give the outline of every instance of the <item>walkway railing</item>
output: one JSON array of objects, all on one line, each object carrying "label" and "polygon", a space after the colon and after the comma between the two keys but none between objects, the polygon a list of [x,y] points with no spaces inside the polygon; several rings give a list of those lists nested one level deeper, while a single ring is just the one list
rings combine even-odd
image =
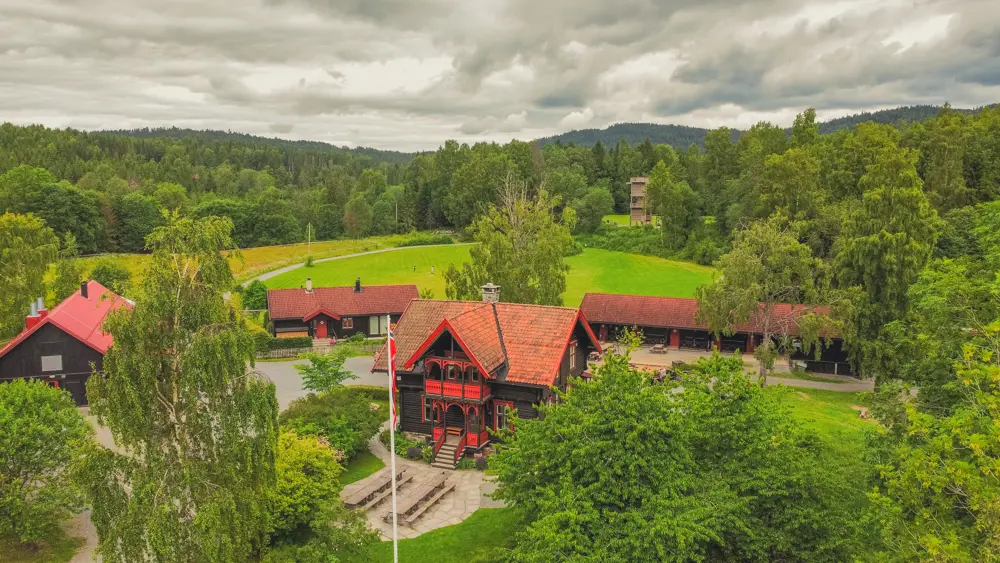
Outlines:
[{"label": "walkway railing", "polygon": [[460,440],[457,447],[454,460],[456,464],[462,458],[464,450],[467,444],[467,433],[463,432]]},{"label": "walkway railing", "polygon": [[444,444],[447,436],[447,432],[441,431],[440,435],[435,441],[434,445],[433,450],[435,457]]}]

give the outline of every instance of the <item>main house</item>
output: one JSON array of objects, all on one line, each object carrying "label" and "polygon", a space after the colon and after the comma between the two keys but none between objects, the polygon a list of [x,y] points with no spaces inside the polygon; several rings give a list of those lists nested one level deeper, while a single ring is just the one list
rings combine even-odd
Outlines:
[{"label": "main house", "polygon": [[[553,400],[552,387],[565,391],[569,380],[584,373],[589,352],[600,351],[600,346],[582,313],[576,308],[500,303],[497,286],[486,285],[482,302],[464,301],[416,300],[409,303],[394,331],[397,345],[396,370],[401,430],[433,436],[436,454],[448,436],[453,436],[458,454],[482,448],[490,439],[488,430],[508,426],[508,410],[516,409],[520,418],[537,418],[537,406]],[[384,348],[376,358],[372,371],[387,372],[387,359]]]},{"label": "main house", "polygon": [[[613,340],[622,328],[635,327],[641,330],[647,343],[662,344],[675,349],[689,349],[710,350],[714,348],[727,353],[738,350],[751,354],[762,341],[763,334],[757,323],[752,321],[735,326],[734,333],[717,341],[709,330],[708,325],[697,320],[697,300],[692,298],[657,297],[615,294],[586,293],[580,307],[601,341]],[[830,337],[828,346],[821,347],[820,359],[799,349],[791,357],[805,362],[807,370],[815,372],[850,375],[852,370],[840,338]],[[794,337],[799,334],[796,319],[811,309],[802,305],[778,304],[772,314],[772,332],[789,334]]]},{"label": "main house", "polygon": [[267,291],[267,304],[272,327],[272,332],[275,337],[307,336],[319,339],[334,338],[347,338],[357,333],[367,336],[386,335],[388,315],[396,322],[410,301],[419,297],[416,285],[390,285],[362,286],[359,278],[354,286],[313,288],[311,279],[307,277],[304,289],[272,289]]},{"label": "main house", "polygon": [[0,350],[0,381],[4,382],[16,379],[37,379],[68,391],[78,405],[87,405],[86,382],[92,372],[102,371],[104,355],[112,343],[112,336],[103,331],[102,324],[110,312],[121,307],[132,307],[131,302],[117,295],[93,280],[81,283],[81,288],[50,311],[46,310],[42,298],[31,305],[24,330]]}]

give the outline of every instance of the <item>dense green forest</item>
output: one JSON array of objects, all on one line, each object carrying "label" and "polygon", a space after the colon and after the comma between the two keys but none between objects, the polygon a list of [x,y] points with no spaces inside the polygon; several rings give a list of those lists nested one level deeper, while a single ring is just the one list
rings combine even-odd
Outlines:
[{"label": "dense green forest", "polygon": [[[400,163],[400,153],[363,154],[318,143],[267,141],[235,134],[168,130],[113,134],[0,125],[0,210],[36,214],[62,237],[72,233],[81,253],[143,251],[145,237],[161,220],[163,209],[195,216],[226,215],[235,222],[235,242],[244,247],[301,241],[309,224],[319,240],[408,231],[414,229],[464,229],[512,184],[523,185],[530,194],[544,190],[577,211],[577,231],[586,244],[710,263],[725,250],[734,230],[745,222],[783,211],[819,257],[829,257],[846,213],[860,201],[864,188],[859,182],[884,148],[903,150],[924,183],[923,190],[939,214],[996,198],[1000,176],[997,108],[969,114],[944,108],[938,116],[900,128],[870,121],[824,136],[811,111],[801,116],[790,136],[785,129],[761,122],[735,139],[735,131],[723,128],[707,133],[704,149],[643,142],[587,146],[522,142],[462,144],[450,140],[433,153],[417,154]],[[604,214],[629,210],[628,177],[650,175],[650,206],[663,208],[665,229],[610,229],[600,224]]]}]

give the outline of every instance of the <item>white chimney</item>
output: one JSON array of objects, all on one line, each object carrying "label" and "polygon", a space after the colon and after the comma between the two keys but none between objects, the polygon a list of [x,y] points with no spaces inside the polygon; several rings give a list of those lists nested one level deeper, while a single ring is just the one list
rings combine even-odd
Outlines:
[{"label": "white chimney", "polygon": [[482,286],[482,298],[483,302],[494,303],[498,303],[500,298],[500,287],[490,282]]},{"label": "white chimney", "polygon": [[312,281],[311,278],[307,277],[305,287],[305,291],[308,293],[312,293],[313,291]]}]

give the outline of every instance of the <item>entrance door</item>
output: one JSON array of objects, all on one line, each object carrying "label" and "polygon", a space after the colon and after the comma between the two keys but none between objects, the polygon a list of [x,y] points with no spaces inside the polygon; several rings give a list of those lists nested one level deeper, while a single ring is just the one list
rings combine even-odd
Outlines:
[{"label": "entrance door", "polygon": [[316,338],[323,339],[327,338],[328,334],[328,329],[327,324],[325,318],[320,318],[317,320],[316,331]]}]

